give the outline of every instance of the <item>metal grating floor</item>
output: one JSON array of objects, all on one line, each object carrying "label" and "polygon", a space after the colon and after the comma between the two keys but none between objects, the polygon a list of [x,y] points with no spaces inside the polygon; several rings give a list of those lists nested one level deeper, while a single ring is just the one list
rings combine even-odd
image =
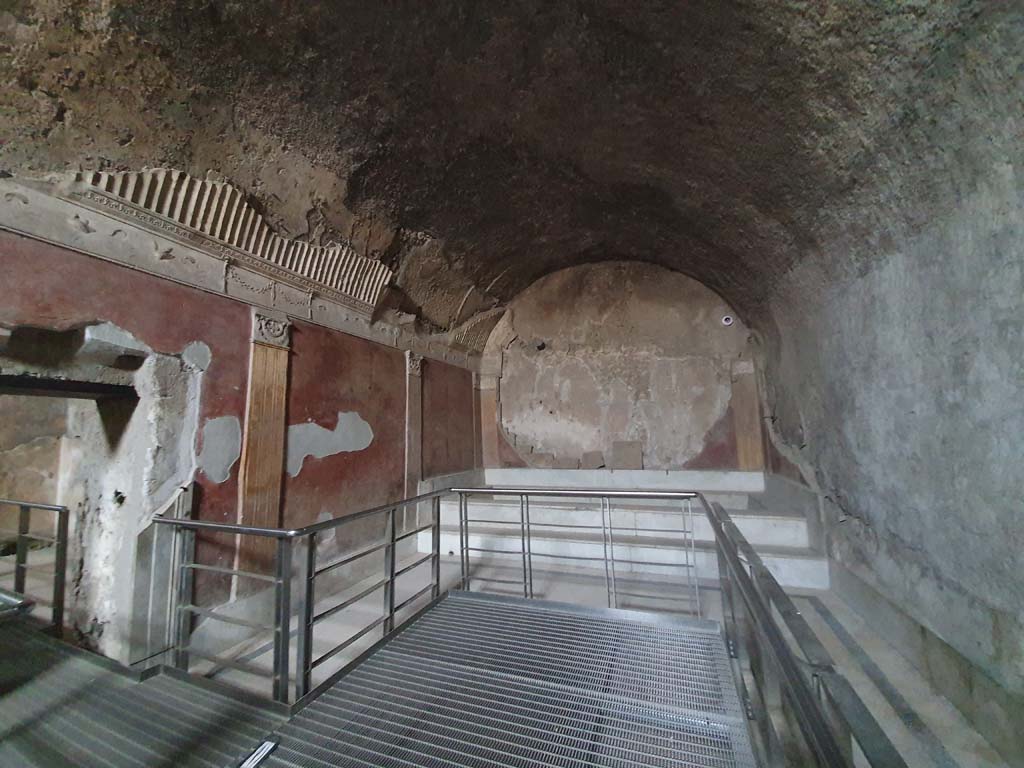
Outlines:
[{"label": "metal grating floor", "polygon": [[10,621],[0,627],[0,767],[23,768],[219,768],[236,765],[261,742],[266,733],[282,722],[283,717],[186,681],[159,674],[140,683],[88,654],[77,651],[29,626]]},{"label": "metal grating floor", "polygon": [[638,768],[669,766],[754,768],[748,734],[719,628],[715,623],[468,593],[452,593],[371,654],[279,730],[280,745],[264,765],[268,768],[466,766]]}]

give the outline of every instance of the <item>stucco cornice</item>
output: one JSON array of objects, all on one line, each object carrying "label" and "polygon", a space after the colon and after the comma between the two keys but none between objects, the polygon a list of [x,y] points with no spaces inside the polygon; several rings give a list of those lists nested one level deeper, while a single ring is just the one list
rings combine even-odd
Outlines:
[{"label": "stucco cornice", "polygon": [[[283,269],[257,268],[252,255],[243,259],[239,248],[223,243],[218,244],[200,231],[183,227],[165,215],[152,213],[135,204],[100,192],[75,177],[55,183],[8,178],[0,180],[0,228],[203,290],[236,299],[252,306],[276,310],[289,316],[471,370],[477,370],[480,357],[443,338],[427,336],[372,317],[372,304],[296,280]],[[358,294],[374,298],[373,292]]]}]

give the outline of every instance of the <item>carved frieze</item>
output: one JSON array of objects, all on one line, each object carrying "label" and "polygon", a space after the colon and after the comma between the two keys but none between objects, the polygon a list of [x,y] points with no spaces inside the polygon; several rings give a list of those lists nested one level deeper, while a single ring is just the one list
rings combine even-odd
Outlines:
[{"label": "carved frieze", "polygon": [[[271,312],[275,311],[400,350],[411,350],[427,359],[443,361],[462,368],[478,370],[480,357],[446,334],[430,336],[418,333],[411,324],[397,325],[386,318],[374,319],[367,304],[309,285],[300,285],[293,277],[272,275],[268,269],[257,269],[226,247],[218,250],[210,245],[213,241],[174,222],[144,211],[73,178],[60,183],[0,178],[0,231],[9,231],[71,249],[95,258],[118,264],[220,295],[225,295]],[[5,342],[0,328],[0,348]]]},{"label": "carved frieze", "polygon": [[290,322],[286,316],[280,313],[271,312],[253,308],[252,341],[258,343],[285,348],[290,348]]},{"label": "carved frieze", "polygon": [[408,350],[405,352],[406,360],[407,374],[410,376],[420,377],[422,374],[422,370],[423,356]]},{"label": "carved frieze", "polygon": [[255,271],[308,292],[325,296],[367,315],[371,314],[391,279],[393,272],[380,262],[360,256],[348,245],[320,246],[281,237],[275,233],[238,190],[229,184],[197,179],[177,170],[152,169],[139,172],[95,172],[78,174],[71,196],[84,204],[133,221]]}]

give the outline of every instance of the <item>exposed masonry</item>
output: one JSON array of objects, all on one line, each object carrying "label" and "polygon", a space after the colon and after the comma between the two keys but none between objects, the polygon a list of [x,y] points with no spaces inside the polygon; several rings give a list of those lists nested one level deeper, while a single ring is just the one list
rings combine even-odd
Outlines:
[{"label": "exposed masonry", "polygon": [[[720,297],[695,280],[657,266],[625,262],[607,262],[564,269],[541,278],[512,301],[487,342],[485,366],[500,377],[497,419],[513,447],[530,467],[577,468],[584,464],[617,468],[678,469],[699,455],[713,438],[713,430],[725,418],[733,396],[731,373],[741,367],[752,372],[748,329]],[[731,415],[727,432],[735,433]]]},{"label": "exposed masonry", "polygon": [[126,329],[107,322],[86,324],[69,332],[17,326],[12,329],[12,339],[28,329],[36,333],[29,359],[24,356],[25,345],[12,344],[0,353],[0,372],[29,379],[114,384],[135,394],[96,400],[74,398],[68,401],[60,452],[55,502],[71,509],[69,529],[68,623],[83,645],[126,663],[133,654],[132,620],[141,536],[152,523],[153,516],[166,509],[193,478],[197,469],[195,450],[200,420],[200,404],[204,371],[212,356],[203,342],[190,342],[180,355],[156,352]]},{"label": "exposed masonry", "polygon": [[[169,169],[151,169],[138,172],[90,172],[77,174],[76,180],[145,211],[161,216],[211,239],[218,245],[256,257],[256,261],[247,260],[248,265],[269,273],[276,278],[293,277],[299,286],[336,297],[346,297],[372,312],[392,276],[392,271],[380,262],[360,256],[348,245],[320,246],[281,237],[272,231],[263,218],[245,198],[243,193],[227,183],[196,179],[181,171]],[[103,198],[87,194],[87,199],[102,204]]]}]

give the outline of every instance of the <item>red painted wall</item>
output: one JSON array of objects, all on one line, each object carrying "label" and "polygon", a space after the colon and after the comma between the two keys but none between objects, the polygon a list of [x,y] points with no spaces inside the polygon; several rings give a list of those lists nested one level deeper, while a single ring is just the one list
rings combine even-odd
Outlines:
[{"label": "red painted wall", "polygon": [[423,436],[422,449],[423,477],[431,477],[472,469],[474,465],[473,381],[472,372],[436,361],[423,361]]},{"label": "red painted wall", "polygon": [[[106,320],[128,331],[158,352],[176,354],[195,340],[208,344],[213,359],[203,378],[200,429],[207,419],[231,415],[244,422],[250,347],[250,309],[247,305],[44,243],[0,231],[0,273],[5,290],[0,301],[0,323],[62,330]],[[333,430],[340,412],[355,411],[372,427],[374,439],[365,450],[306,459],[297,477],[283,476],[283,516],[286,527],[302,526],[325,515],[334,517],[403,497],[406,364],[401,351],[308,323],[293,324],[287,424],[311,421]],[[424,464],[428,474],[453,472],[473,466],[472,374],[452,366],[428,361],[424,363]],[[218,485],[199,473],[199,519],[232,522],[236,521],[239,461],[227,481]],[[233,540],[200,542],[200,559],[208,564],[232,565]],[[367,524],[336,538],[339,548],[368,535],[376,526]]]},{"label": "red painted wall", "polygon": [[[232,414],[243,422],[249,354],[250,314],[245,305],[60,248],[7,233],[0,233],[0,271],[5,287],[0,303],[0,322],[12,325],[31,325],[59,331],[101,321],[114,323],[160,353],[178,354],[192,341],[203,341],[211,349],[212,362],[203,377],[200,425],[207,419]],[[200,475],[202,519],[227,521],[236,519],[237,463],[228,481],[218,485]]]},{"label": "red painted wall", "polygon": [[403,495],[405,436],[405,361],[401,351],[317,326],[300,322],[293,325],[288,412],[288,424],[312,421],[330,430],[336,426],[339,412],[356,412],[369,424],[373,432],[372,442],[365,450],[341,453],[321,458],[307,457],[298,476],[284,478],[284,520],[287,527],[306,525],[324,515],[334,517],[400,499]]},{"label": "red painted wall", "polygon": [[[178,354],[192,341],[203,341],[211,350],[211,364],[203,376],[199,427],[208,419],[235,415],[243,424],[249,359],[250,311],[246,305],[51,245],[7,233],[0,233],[0,271],[6,289],[0,302],[0,322],[12,325],[30,325],[53,330],[65,330],[104,320],[118,325],[159,353]],[[237,519],[237,466],[236,462],[227,481],[219,484],[211,481],[200,472],[197,476],[198,516],[204,520],[234,523]],[[201,537],[198,544],[198,559],[208,564],[231,566],[234,554],[234,540]],[[199,578],[200,589],[211,580]]]}]

